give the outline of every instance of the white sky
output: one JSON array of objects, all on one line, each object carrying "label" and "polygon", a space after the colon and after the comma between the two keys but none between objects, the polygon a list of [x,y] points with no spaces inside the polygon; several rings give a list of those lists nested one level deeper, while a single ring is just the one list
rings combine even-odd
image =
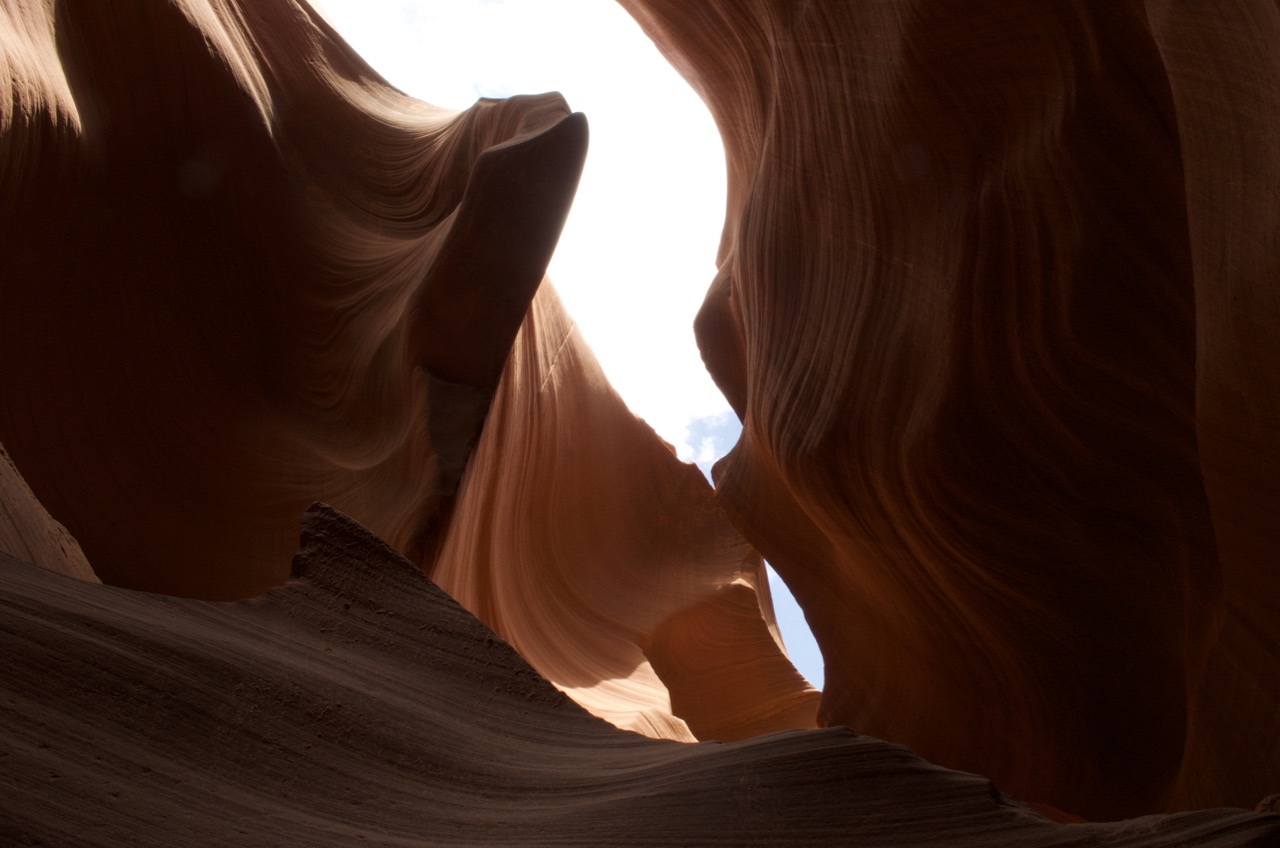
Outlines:
[{"label": "white sky", "polygon": [[[587,114],[592,139],[577,196],[548,274],[610,380],[632,410],[675,446],[680,457],[706,469],[737,441],[738,421],[702,366],[691,325],[714,274],[726,193],[723,148],[708,109],[613,0],[313,0],[350,44],[391,83],[416,98],[442,107],[467,108],[479,97],[560,91],[573,109]],[[799,610],[779,580],[770,572],[779,622],[793,660],[809,680],[822,686],[822,662]]]},{"label": "white sky", "polygon": [[700,362],[691,326],[712,276],[724,211],[724,158],[719,138],[708,110],[621,8],[610,0],[421,0],[414,2],[363,0],[319,0],[325,12],[344,37],[390,82],[413,96],[437,105],[466,109],[479,97],[560,91],[573,109],[587,114],[591,135],[590,150],[575,204],[548,273],[612,383],[635,411],[678,449],[682,459],[693,460],[701,446],[687,443],[687,421],[729,411]]}]

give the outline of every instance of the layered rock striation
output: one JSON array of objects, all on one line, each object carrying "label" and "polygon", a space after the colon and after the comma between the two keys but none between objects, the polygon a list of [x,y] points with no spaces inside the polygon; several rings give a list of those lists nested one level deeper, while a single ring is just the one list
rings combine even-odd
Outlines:
[{"label": "layered rock striation", "polygon": [[416,102],[388,86],[307,7],[292,3],[238,4],[148,0],[116,7],[94,2],[7,5],[3,63],[14,94],[1,118],[5,191],[0,207],[6,262],[0,330],[1,437],[33,491],[71,528],[104,580],[115,584],[213,600],[251,596],[286,578],[296,516],[319,496],[341,505],[405,551],[437,545],[441,504],[452,492],[527,306],[540,281],[572,197],[586,147],[586,122],[555,95],[482,103],[462,114]]},{"label": "layered rock striation", "polygon": [[675,460],[671,449],[625,408],[551,289],[538,293],[518,337],[456,501],[453,520],[431,577],[581,704],[622,727],[669,738],[734,740],[774,729],[814,727],[818,696],[786,659],[773,619],[762,562],[726,519],[698,468]]},{"label": "layered rock striation", "polygon": [[749,846],[874,844],[904,848],[941,844],[995,846],[1264,846],[1280,832],[1280,817],[1221,810],[1100,825],[1057,825],[1002,795],[984,778],[940,769],[902,748],[840,728],[768,734],[739,742],[682,744],[621,731],[578,707],[384,542],[334,510],[318,506],[307,514],[290,582],[249,601],[210,603],[87,584],[0,557],[0,633],[8,661],[0,667],[0,753],[8,781],[0,837],[7,844],[179,846],[347,846],[359,843],[416,846],[546,845],[663,846],[717,843]]},{"label": "layered rock striation", "polygon": [[1274,49],[1280,17],[1275,3],[1072,2],[1055,5],[917,2],[820,3],[621,0],[711,107],[727,147],[729,194],[719,270],[696,326],[705,362],[743,421],[744,437],[716,470],[717,496],[734,523],[791,585],[823,649],[827,677],[819,718],[904,742],[937,762],[994,776],[1004,789],[1091,818],[1221,803],[1252,805],[1280,782],[1280,644],[1274,574],[1280,496],[1277,343],[1277,295],[1280,77]]},{"label": "layered rock striation", "polygon": [[[566,844],[650,844],[1269,845],[1280,833],[1276,818],[1216,809],[1102,825],[1053,825],[1001,791],[1063,818],[1108,819],[1227,805],[1250,807],[1280,787],[1280,651],[1274,585],[1280,482],[1278,227],[1279,9],[1272,3],[1069,2],[1064,4],[621,0],[712,108],[726,145],[730,189],[719,271],[695,326],[706,363],[743,422],[743,439],[717,467],[715,492],[617,398],[543,275],[586,156],[587,124],[556,95],[481,101],[461,114],[416,102],[381,80],[305,2],[146,0],[125,4],[6,1],[0,13],[0,239],[0,456],[1,758],[18,800],[0,821],[6,839],[81,844]],[[788,579],[825,653],[827,690],[819,695],[789,665],[774,626],[760,552]]]},{"label": "layered rock striation", "polygon": [[[6,5],[3,67],[15,93],[1,117],[5,191],[0,203],[6,272],[0,286],[0,437],[43,504],[70,528],[104,581],[137,589],[215,600],[249,597],[285,580],[297,516],[317,498],[350,512],[461,596],[556,683],[622,724],[677,738],[693,738],[643,651],[674,615],[697,630],[700,618],[734,619],[740,633],[714,648],[742,673],[713,687],[670,656],[663,665],[703,732],[722,737],[814,724],[817,694],[791,668],[770,625],[773,611],[757,590],[762,563],[720,513],[705,482],[628,411],[606,382],[550,292],[529,312],[573,196],[587,144],[587,123],[556,94],[482,101],[460,114],[415,101],[384,82],[305,4],[149,0],[117,8],[94,2]],[[499,422],[461,502],[458,488],[492,402]],[[540,545],[515,546],[534,524]]]}]

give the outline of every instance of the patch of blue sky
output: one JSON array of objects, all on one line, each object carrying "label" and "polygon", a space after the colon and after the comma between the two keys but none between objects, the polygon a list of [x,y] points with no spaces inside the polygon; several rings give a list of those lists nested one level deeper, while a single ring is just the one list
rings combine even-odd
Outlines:
[{"label": "patch of blue sky", "polygon": [[[785,583],[766,561],[766,567],[777,623],[789,656],[802,675],[817,688],[821,689],[824,682],[824,670],[822,656],[802,611]],[[734,412],[727,410],[721,413],[688,422],[685,443],[692,449],[694,462],[710,481],[712,466],[734,446],[741,434],[741,425]]]}]

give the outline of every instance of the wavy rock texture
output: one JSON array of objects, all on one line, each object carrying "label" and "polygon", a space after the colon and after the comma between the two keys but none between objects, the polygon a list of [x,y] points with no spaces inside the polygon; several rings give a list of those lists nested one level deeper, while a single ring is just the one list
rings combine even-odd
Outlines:
[{"label": "wavy rock texture", "polygon": [[1271,47],[1280,36],[1280,7],[1273,3],[1211,3],[1190,5],[1150,2],[1151,26],[1168,71],[1184,165],[1191,258],[1195,283],[1197,359],[1196,424],[1201,469],[1210,506],[1222,573],[1221,630],[1191,704],[1196,720],[1178,790],[1179,801],[1189,807],[1246,802],[1260,791],[1274,793],[1280,781],[1280,652],[1276,611],[1280,606],[1275,574],[1280,544],[1280,368],[1280,216],[1280,153],[1275,142],[1280,119],[1280,55]]},{"label": "wavy rock texture", "polygon": [[853,3],[621,0],[710,105],[726,143],[730,189],[719,271],[696,326],[705,361],[744,422],[742,441],[716,468],[717,494],[734,522],[789,582],[827,660],[820,718],[904,743],[940,764],[992,775],[1004,790],[1094,819],[1223,802],[1250,806],[1280,785],[1280,638],[1275,573],[1280,492],[1277,243],[1280,9],[1272,2],[1185,4],[1161,2],[963,3],[910,0]]},{"label": "wavy rock texture", "polygon": [[249,602],[210,603],[94,586],[0,558],[0,643],[6,658],[0,678],[9,696],[0,701],[0,756],[8,783],[0,834],[6,843],[79,846],[478,845],[849,845],[1116,846],[1266,846],[1280,834],[1280,817],[1217,810],[1110,825],[1056,825],[1004,797],[985,779],[932,766],[903,748],[839,729],[778,733],[730,744],[657,741],[614,728],[580,710],[390,547],[335,511],[321,507],[308,514],[291,582]]},{"label": "wavy rock texture", "polygon": [[305,6],[288,2],[240,4],[155,0],[115,5],[75,0],[55,4],[8,2],[3,6],[1,67],[14,92],[0,113],[0,230],[6,239],[0,322],[0,435],[40,501],[71,528],[104,581],[209,600],[247,597],[285,580],[298,513],[320,496],[342,506],[405,551],[431,551],[438,542],[442,503],[452,494],[519,324],[543,275],[575,188],[586,146],[586,122],[555,95],[484,102],[461,114],[416,102],[387,85]]},{"label": "wavy rock texture", "polygon": [[[723,517],[697,470],[679,462],[613,393],[551,293],[525,320],[574,192],[586,146],[586,125],[557,95],[481,102],[461,115],[414,101],[379,79],[305,4],[140,1],[119,9],[88,1],[5,5],[3,58],[15,96],[1,117],[5,187],[0,212],[6,247],[0,303],[0,397],[23,400],[0,405],[0,434],[44,504],[71,527],[105,582],[169,594],[221,600],[251,596],[285,579],[298,513],[320,498],[349,511],[424,567],[529,657],[544,675],[599,713],[654,735],[693,739],[678,709],[706,736],[725,739],[815,723],[817,694],[793,669],[780,648],[759,560]],[[644,654],[648,641],[668,639],[675,616],[688,639],[701,640],[698,657],[662,648],[658,674]],[[497,423],[461,501],[454,495],[492,400]],[[732,671],[707,677],[690,661]],[[444,561],[435,565],[456,508]]]},{"label": "wavy rock texture", "polygon": [[[555,96],[482,102],[460,114],[414,102],[379,79],[304,3],[221,0],[1,0],[0,71],[12,94],[0,102],[0,436],[28,483],[0,462],[1,760],[13,791],[0,825],[5,841],[69,844],[483,844],[1272,845],[1277,818],[1220,811],[1066,827],[1049,822],[973,778],[846,729],[756,735],[813,723],[816,698],[781,653],[755,546],[776,562],[804,607],[829,663],[819,720],[878,734],[1064,815],[1107,818],[1180,807],[1253,804],[1280,784],[1274,558],[1280,480],[1277,321],[1277,6],[1267,3],[1002,3],[623,0],[712,106],[726,141],[731,182],[721,270],[697,324],[705,359],[745,423],[743,441],[719,467],[717,495],[620,404],[542,277],[586,154],[586,123]],[[241,602],[285,581],[298,512],[318,497],[344,508],[406,556],[326,508],[310,515],[293,582]],[[529,666],[408,564],[428,571],[530,660]],[[569,703],[554,686],[615,723],[655,736],[742,741],[681,744],[620,731]],[[70,580],[12,559],[53,567],[195,601]],[[85,546],[77,558],[55,517]]]},{"label": "wavy rock texture", "polygon": [[762,562],[720,512],[710,488],[695,466],[677,461],[671,449],[627,410],[550,288],[543,286],[515,343],[473,458],[459,490],[452,524],[431,575],[443,588],[518,649],[532,665],[594,713],[624,727],[655,736],[732,740],[772,730],[814,727],[818,696],[786,659],[774,624]]}]

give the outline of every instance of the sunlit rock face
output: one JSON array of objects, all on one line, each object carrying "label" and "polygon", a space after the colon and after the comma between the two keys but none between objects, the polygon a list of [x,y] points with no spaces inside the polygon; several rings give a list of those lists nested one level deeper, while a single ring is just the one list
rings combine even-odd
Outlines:
[{"label": "sunlit rock face", "polygon": [[[0,108],[0,221],[4,242],[0,311],[0,439],[43,506],[70,529],[105,583],[213,601],[249,597],[284,581],[297,541],[297,518],[310,502],[323,499],[359,519],[459,595],[555,683],[621,725],[659,736],[693,739],[672,698],[702,734],[725,738],[815,723],[817,696],[787,662],[759,591],[761,562],[719,510],[705,481],[628,412],[606,382],[549,290],[529,312],[571,201],[587,146],[587,124],[556,95],[481,101],[461,114],[415,101],[381,80],[305,3],[150,1],[116,5],[86,2],[8,3],[0,9],[0,65],[13,91]],[[677,623],[697,638],[716,620],[737,628],[698,659],[738,669],[733,686],[697,673],[663,641]],[[465,471],[492,402],[497,423],[470,473]]]},{"label": "sunlit rock face", "polygon": [[671,449],[625,408],[551,289],[545,286],[536,297],[513,348],[477,447],[463,481],[444,546],[431,577],[522,653],[534,666],[597,715],[648,736],[734,740],[773,730],[814,726],[818,696],[786,659],[773,619],[762,562],[725,518],[699,469],[676,460]]},{"label": "sunlit rock face", "polygon": [[1274,3],[1073,2],[1056,4],[909,2],[824,3],[621,0],[710,105],[726,144],[730,193],[719,270],[696,326],[703,357],[745,424],[741,442],[716,468],[717,495],[735,525],[779,569],[807,614],[827,663],[820,719],[904,742],[938,763],[991,775],[1011,793],[1086,817],[1111,818],[1153,810],[1255,802],[1280,784],[1280,624],[1275,569],[1280,510],[1280,210],[1280,55],[1280,11]]}]

